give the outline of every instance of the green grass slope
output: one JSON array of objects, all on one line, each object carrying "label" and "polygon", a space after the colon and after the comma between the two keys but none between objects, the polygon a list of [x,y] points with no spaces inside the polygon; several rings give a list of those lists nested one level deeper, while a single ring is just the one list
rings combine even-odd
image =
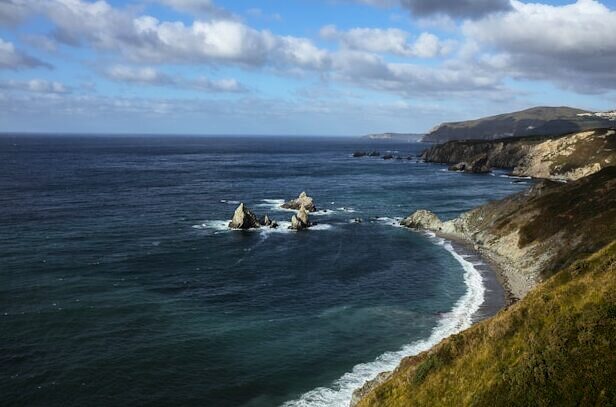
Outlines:
[{"label": "green grass slope", "polygon": [[559,272],[539,286],[518,303],[487,320],[445,340],[431,350],[414,357],[406,358],[389,379],[369,393],[360,401],[359,406],[603,406],[616,405],[616,241],[588,257]]}]

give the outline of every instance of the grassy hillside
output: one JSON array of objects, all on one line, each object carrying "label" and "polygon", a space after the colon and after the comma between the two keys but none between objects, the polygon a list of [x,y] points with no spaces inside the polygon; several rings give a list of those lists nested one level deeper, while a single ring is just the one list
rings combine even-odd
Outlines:
[{"label": "grassy hillside", "polygon": [[616,405],[616,255],[616,242],[612,242],[603,249],[557,273],[519,302],[495,316],[445,340],[431,350],[414,357],[406,358],[388,380],[378,386],[360,401],[359,406],[557,406],[603,406]]},{"label": "grassy hillside", "polygon": [[425,136],[423,140],[427,142],[440,143],[452,140],[489,140],[512,137],[539,135],[556,135],[593,128],[610,127],[615,123],[602,118],[590,116],[577,116],[588,111],[567,107],[537,107],[521,111],[465,121],[444,123],[438,126]]}]

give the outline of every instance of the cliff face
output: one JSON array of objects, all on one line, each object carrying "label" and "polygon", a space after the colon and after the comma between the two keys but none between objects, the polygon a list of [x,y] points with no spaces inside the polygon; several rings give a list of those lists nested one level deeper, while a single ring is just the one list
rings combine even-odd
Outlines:
[{"label": "cliff face", "polygon": [[448,222],[442,222],[429,211],[418,211],[403,221],[406,226],[433,230],[469,240],[481,250],[497,257],[500,263],[510,264],[509,277],[517,275],[522,282],[531,282],[520,301],[495,316],[443,341],[429,351],[404,359],[393,373],[383,375],[356,393],[359,407],[376,406],[526,405],[616,405],[616,299],[616,167],[611,166],[577,181],[564,184],[545,180],[527,191],[480,207]]},{"label": "cliff face", "polygon": [[538,137],[506,139],[495,141],[451,141],[441,145],[436,145],[424,152],[423,159],[428,162],[451,164],[457,164],[463,162],[471,162],[482,156],[487,156],[488,166],[499,168],[512,168],[514,175],[561,180],[574,180],[596,172],[605,167],[616,164],[616,129],[595,129],[571,134],[555,138],[542,138]]},{"label": "cliff face", "polygon": [[444,123],[438,126],[423,138],[425,142],[442,143],[452,140],[491,140],[510,137],[523,137],[540,135],[561,134],[595,128],[613,126],[614,122],[610,120],[611,116],[596,115],[583,110],[566,107],[536,107],[531,109],[473,120],[458,122]]}]

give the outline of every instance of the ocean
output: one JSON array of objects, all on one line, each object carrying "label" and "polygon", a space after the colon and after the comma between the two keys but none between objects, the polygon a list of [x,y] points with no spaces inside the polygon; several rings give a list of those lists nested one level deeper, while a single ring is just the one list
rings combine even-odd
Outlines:
[{"label": "ocean", "polygon": [[[501,170],[487,176],[448,172],[444,166],[421,162],[416,158],[427,145],[351,138],[302,137],[74,136],[3,135],[0,139],[0,393],[3,405],[54,406],[164,405],[205,406],[347,406],[353,390],[378,372],[394,368],[402,356],[417,353],[503,305],[503,292],[478,256],[432,235],[418,233],[397,226],[400,219],[417,209],[429,208],[446,220],[485,202],[526,189],[525,182],[514,182]],[[304,190],[313,197],[319,211],[310,217],[319,224],[310,230],[295,233],[286,227],[293,213],[279,208],[282,201],[296,197]],[[245,232],[229,230],[226,226],[239,202],[282,223],[280,228]],[[352,158],[354,150],[376,150],[414,159]]]}]

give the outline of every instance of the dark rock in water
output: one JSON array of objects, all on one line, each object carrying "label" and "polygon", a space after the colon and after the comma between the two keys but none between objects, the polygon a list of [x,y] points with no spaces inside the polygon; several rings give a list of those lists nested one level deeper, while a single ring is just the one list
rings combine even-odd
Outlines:
[{"label": "dark rock in water", "polygon": [[470,162],[468,166],[465,170],[466,171],[474,173],[486,173],[490,172],[490,167],[488,163],[488,158],[487,153],[476,158]]},{"label": "dark rock in water", "polygon": [[278,226],[277,222],[269,218],[268,215],[264,215],[266,216],[261,220],[260,224],[263,226],[266,226],[272,228],[277,228]]},{"label": "dark rock in water", "polygon": [[312,198],[308,196],[305,192],[302,192],[297,199],[291,200],[283,204],[282,208],[288,209],[299,210],[303,208],[309,212],[314,212],[317,210]]},{"label": "dark rock in water", "polygon": [[402,160],[402,157],[400,156],[396,156],[396,160]]},{"label": "dark rock in water", "polygon": [[360,218],[356,218],[352,221],[355,223],[361,223],[364,221]]},{"label": "dark rock in water", "polygon": [[487,155],[481,155],[476,157],[475,157],[467,162],[460,162],[449,167],[448,166],[449,171],[462,171],[472,173],[486,173],[490,172],[490,168]]},{"label": "dark rock in water", "polygon": [[394,158],[394,156],[390,154],[387,154],[383,156],[383,159],[386,160],[390,160]]},{"label": "dark rock in water", "polygon": [[244,230],[249,229],[260,228],[260,223],[256,215],[245,206],[244,203],[241,203],[235,211],[232,221],[229,223],[229,227],[235,229],[242,229]]},{"label": "dark rock in water", "polygon": [[466,168],[467,164],[465,162],[461,162],[456,164],[455,164],[448,167],[448,170],[451,171],[464,171]]},{"label": "dark rock in water", "polygon": [[310,222],[308,212],[303,208],[301,208],[296,215],[292,216],[290,229],[298,230],[303,230],[308,228],[313,225]]},{"label": "dark rock in water", "polygon": [[369,153],[368,156],[372,157],[376,157],[380,156],[380,152],[376,151],[373,151]]},{"label": "dark rock in water", "polygon": [[357,158],[359,157],[363,157],[367,155],[367,153],[362,151],[357,151],[355,152],[354,152],[352,156]]}]

